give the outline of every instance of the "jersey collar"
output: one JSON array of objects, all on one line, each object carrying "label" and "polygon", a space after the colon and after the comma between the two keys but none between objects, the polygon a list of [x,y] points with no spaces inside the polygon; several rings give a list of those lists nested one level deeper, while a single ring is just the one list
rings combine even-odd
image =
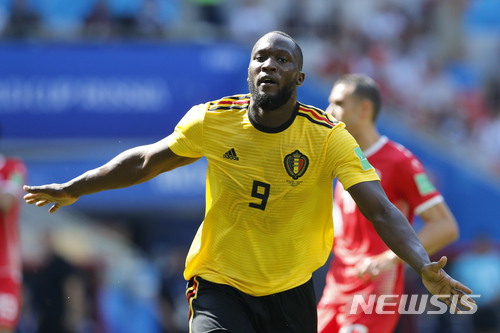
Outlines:
[{"label": "jersey collar", "polygon": [[374,154],[380,150],[388,141],[388,138],[385,136],[381,136],[375,143],[363,152],[366,158]]},{"label": "jersey collar", "polygon": [[249,111],[250,110],[248,107],[247,111],[248,117],[252,125],[258,130],[262,132],[269,133],[278,133],[283,131],[290,127],[291,125],[294,121],[298,113],[299,107],[299,102],[297,102],[295,106],[295,108],[292,115],[287,122],[286,122],[282,125],[278,127],[269,127],[262,125],[259,123],[254,119]]}]

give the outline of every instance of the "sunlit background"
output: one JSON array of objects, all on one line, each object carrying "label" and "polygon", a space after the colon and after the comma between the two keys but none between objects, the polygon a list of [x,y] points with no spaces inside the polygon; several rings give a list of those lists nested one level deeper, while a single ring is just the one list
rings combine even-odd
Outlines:
[{"label": "sunlit background", "polygon": [[[484,297],[477,302],[499,310],[500,261],[496,243],[500,241],[499,209],[500,201],[500,0],[266,0],[0,0],[0,121],[2,129],[0,153],[23,158],[29,169],[29,183],[34,185],[66,181],[91,168],[98,167],[125,149],[157,141],[168,135],[190,106],[229,95],[248,92],[246,77],[251,46],[267,31],[282,30],[297,39],[304,53],[306,82],[299,90],[299,101],[325,109],[332,84],[343,73],[362,72],[372,76],[380,85],[384,98],[383,113],[379,122],[379,131],[412,150],[421,160],[458,220],[461,232],[460,240],[442,251],[451,260],[448,267]],[[187,332],[187,305],[182,274],[185,254],[204,214],[205,159],[129,189],[104,192],[81,198],[76,204],[49,215],[46,208],[23,205],[21,231],[24,266],[24,305],[18,332],[58,333],[57,321],[70,333]],[[403,316],[398,332],[471,332],[471,316]],[[408,292],[423,292],[414,272],[408,271]],[[326,267],[315,273],[316,290],[321,295]],[[477,240],[483,245],[492,244],[493,251],[475,246]]]}]

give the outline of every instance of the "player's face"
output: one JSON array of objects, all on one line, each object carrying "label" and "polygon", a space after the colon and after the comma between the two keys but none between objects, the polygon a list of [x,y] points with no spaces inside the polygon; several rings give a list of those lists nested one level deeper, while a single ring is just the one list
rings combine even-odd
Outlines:
[{"label": "player's face", "polygon": [[360,105],[359,101],[355,98],[353,94],[354,88],[352,85],[347,85],[343,83],[339,83],[334,86],[329,97],[329,105],[326,111],[338,120],[344,122],[346,125],[346,129],[350,130],[354,128],[358,122],[360,117]]},{"label": "player's face", "polygon": [[295,44],[289,39],[284,36],[277,34],[269,34],[260,39],[254,47],[248,69],[248,80],[250,93],[255,104],[260,107],[271,110],[276,109],[285,104],[295,94],[298,85],[302,85],[304,78],[304,74],[300,72],[298,65],[298,56],[295,52]]}]

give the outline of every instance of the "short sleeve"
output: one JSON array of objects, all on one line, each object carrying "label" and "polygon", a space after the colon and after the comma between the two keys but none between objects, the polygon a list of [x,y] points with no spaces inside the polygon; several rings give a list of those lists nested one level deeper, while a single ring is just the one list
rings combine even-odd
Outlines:
[{"label": "short sleeve", "polygon": [[329,138],[326,161],[331,167],[334,179],[336,176],[346,190],[353,185],[362,182],[380,180],[374,169],[370,164],[359,147],[357,143],[350,133],[345,128],[345,124],[339,123],[333,128]]},{"label": "short sleeve", "polygon": [[170,149],[177,155],[185,157],[198,158],[203,156],[203,124],[208,104],[201,104],[193,107],[187,112],[177,125],[173,133],[168,137]]},{"label": "short sleeve", "polygon": [[397,173],[398,175],[397,190],[404,199],[409,203],[411,208],[416,215],[438,203],[444,200],[429,178],[420,160],[406,149],[407,158],[404,159],[397,164]]}]

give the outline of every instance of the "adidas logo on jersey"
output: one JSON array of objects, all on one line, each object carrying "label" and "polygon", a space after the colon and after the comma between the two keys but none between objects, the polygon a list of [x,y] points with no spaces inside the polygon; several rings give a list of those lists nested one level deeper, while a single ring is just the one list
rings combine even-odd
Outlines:
[{"label": "adidas logo on jersey", "polygon": [[232,148],[223,155],[223,158],[229,159],[237,161],[239,161],[239,157],[237,157],[236,153],[234,149],[235,148]]}]

